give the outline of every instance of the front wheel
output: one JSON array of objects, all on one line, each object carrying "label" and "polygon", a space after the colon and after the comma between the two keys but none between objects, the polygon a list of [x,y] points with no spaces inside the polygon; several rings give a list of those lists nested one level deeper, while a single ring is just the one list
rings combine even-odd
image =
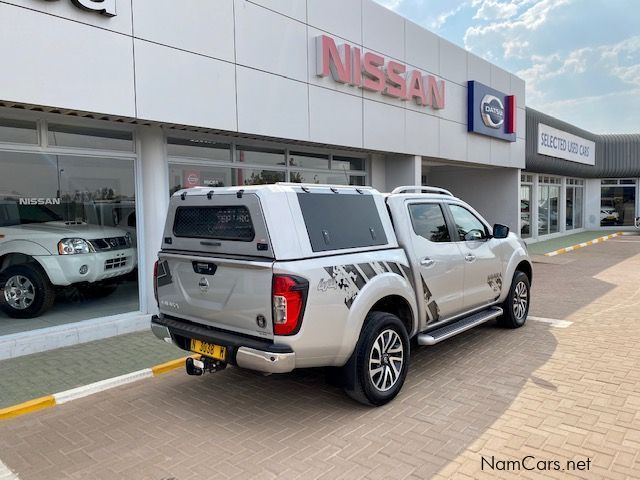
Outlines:
[{"label": "front wheel", "polygon": [[30,264],[21,264],[8,267],[0,274],[0,308],[9,316],[15,318],[32,318],[40,316],[53,305],[55,298],[55,291],[46,275],[38,268]]},{"label": "front wheel", "polygon": [[526,274],[520,271],[516,271],[507,297],[502,306],[504,313],[498,320],[499,324],[504,327],[511,328],[518,328],[523,326],[526,321],[530,304],[530,281]]},{"label": "front wheel", "polygon": [[367,316],[358,343],[351,359],[344,368],[353,368],[353,384],[345,389],[346,393],[354,399],[364,404],[376,406],[384,405],[397,396],[405,380],[409,364],[410,348],[408,335],[404,326],[398,317],[392,314],[384,312],[370,312]]}]

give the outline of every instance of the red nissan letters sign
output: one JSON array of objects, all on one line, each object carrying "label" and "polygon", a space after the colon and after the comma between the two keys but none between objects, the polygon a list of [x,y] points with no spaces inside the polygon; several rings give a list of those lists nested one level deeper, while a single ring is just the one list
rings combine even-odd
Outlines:
[{"label": "red nissan letters sign", "polygon": [[326,35],[321,35],[316,38],[317,60],[317,75],[321,77],[331,76],[336,82],[346,84],[369,91],[376,92],[405,101],[415,101],[417,105],[439,109],[443,109],[445,105],[445,82],[429,74],[424,74],[418,70],[409,68],[404,64],[391,60],[387,60],[382,56],[372,52],[364,52],[358,47],[352,46],[346,43],[337,46],[334,39]]}]

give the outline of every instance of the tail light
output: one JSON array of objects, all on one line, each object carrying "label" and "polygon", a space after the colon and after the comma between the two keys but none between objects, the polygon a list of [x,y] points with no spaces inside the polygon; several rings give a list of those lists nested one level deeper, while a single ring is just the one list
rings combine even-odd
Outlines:
[{"label": "tail light", "polygon": [[299,277],[287,275],[274,275],[272,287],[273,299],[273,322],[275,335],[294,335],[299,331],[303,317],[309,285],[308,281]]},{"label": "tail light", "polygon": [[153,279],[154,295],[156,302],[159,307],[158,294],[158,261],[156,260],[154,264],[153,275]]}]

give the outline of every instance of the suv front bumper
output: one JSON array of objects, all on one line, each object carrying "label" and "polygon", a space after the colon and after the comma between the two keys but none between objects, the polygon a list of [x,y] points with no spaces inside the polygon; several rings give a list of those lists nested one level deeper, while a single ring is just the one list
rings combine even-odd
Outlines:
[{"label": "suv front bumper", "polygon": [[190,351],[190,340],[195,339],[226,347],[228,352],[227,362],[243,368],[266,373],[286,373],[292,371],[295,367],[295,354],[289,346],[275,344],[268,341],[249,337],[200,325],[184,320],[164,315],[153,315],[151,322],[151,329],[155,336],[184,350]]},{"label": "suv front bumper", "polygon": [[[91,283],[108,280],[130,273],[137,266],[137,251],[134,247],[110,252],[100,252],[71,255],[61,255],[35,256],[36,260],[43,266],[52,284],[62,286],[86,282]],[[82,274],[79,269],[86,265],[86,273]]]}]

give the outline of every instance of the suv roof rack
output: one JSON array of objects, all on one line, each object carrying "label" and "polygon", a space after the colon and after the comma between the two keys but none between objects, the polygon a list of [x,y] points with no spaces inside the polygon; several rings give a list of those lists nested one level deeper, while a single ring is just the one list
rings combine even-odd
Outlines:
[{"label": "suv roof rack", "polygon": [[399,186],[392,190],[391,194],[398,194],[411,192],[418,191],[424,193],[431,193],[453,196],[451,192],[445,189],[437,187],[425,186]]}]

